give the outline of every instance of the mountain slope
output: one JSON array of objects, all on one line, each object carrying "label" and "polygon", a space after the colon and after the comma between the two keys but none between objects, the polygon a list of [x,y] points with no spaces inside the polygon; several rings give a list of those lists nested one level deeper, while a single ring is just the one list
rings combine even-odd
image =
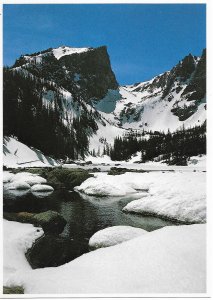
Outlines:
[{"label": "mountain slope", "polygon": [[31,148],[25,145],[17,140],[13,137],[4,137],[3,144],[4,166],[9,167],[7,168],[26,167],[44,167],[57,166],[61,165],[55,160],[47,156],[46,156],[40,151],[34,148]]},{"label": "mountain slope", "polygon": [[75,98],[82,99],[90,104],[92,100],[98,100],[104,97],[107,93],[108,89],[117,89],[118,85],[114,74],[111,68],[110,63],[109,56],[107,52],[107,48],[104,46],[96,48],[72,48],[63,46],[55,49],[51,49],[30,55],[21,56],[15,63],[13,67],[17,69],[23,68],[32,74],[38,77],[55,82],[58,85],[64,88],[71,93],[72,93]]},{"label": "mountain slope", "polygon": [[[4,69],[4,135],[15,135],[19,140],[27,145],[35,147],[47,154],[57,158],[67,157],[74,158],[82,157],[90,151],[100,148],[100,152],[106,144],[104,133],[104,128],[108,127],[110,133],[110,142],[112,143],[117,134],[122,134],[125,130],[113,125],[109,125],[107,121],[93,106],[93,102],[98,102],[108,94],[116,90],[118,86],[117,82],[111,68],[109,58],[106,47],[92,48],[78,48],[60,47],[57,49],[51,49],[30,55],[21,56],[15,63],[13,67]],[[93,136],[93,142],[88,142]]]},{"label": "mountain slope", "polygon": [[183,126],[187,128],[191,126],[200,125],[205,121],[206,117],[206,51],[204,50],[200,58],[190,55],[187,56],[175,66],[172,70],[155,77],[151,80],[146,82],[138,83],[134,85],[121,87],[119,88],[120,98],[115,105],[114,111],[106,117],[113,122],[126,128],[152,130],[173,131]]},{"label": "mountain slope", "polygon": [[64,46],[57,48],[52,48],[32,54],[22,55],[11,68],[4,68],[4,136],[14,135],[24,144],[39,149],[46,154],[56,158],[64,158],[68,157],[74,159],[83,157],[90,152],[102,154],[104,149],[110,149],[116,136],[121,136],[135,129],[139,132],[152,130],[157,131],[175,131],[183,126],[188,127],[203,124],[206,118],[206,86],[206,54],[205,49],[201,57],[195,57],[190,54],[177,64],[172,70],[159,75],[149,81],[127,86],[119,87],[111,67],[108,53],[105,46],[94,48],[74,48]]}]

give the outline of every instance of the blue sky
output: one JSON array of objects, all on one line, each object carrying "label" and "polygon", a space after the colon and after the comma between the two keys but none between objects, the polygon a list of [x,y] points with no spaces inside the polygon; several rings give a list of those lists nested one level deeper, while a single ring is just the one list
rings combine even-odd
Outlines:
[{"label": "blue sky", "polygon": [[54,48],[63,45],[76,47],[95,46],[107,45],[112,67],[120,84],[129,84],[150,79],[154,76],[168,70],[186,55],[190,53],[200,55],[206,43],[206,9],[205,4],[103,4],[40,4],[25,5],[9,4],[4,6],[3,33],[4,65],[12,65],[21,54],[31,53],[52,47]]}]

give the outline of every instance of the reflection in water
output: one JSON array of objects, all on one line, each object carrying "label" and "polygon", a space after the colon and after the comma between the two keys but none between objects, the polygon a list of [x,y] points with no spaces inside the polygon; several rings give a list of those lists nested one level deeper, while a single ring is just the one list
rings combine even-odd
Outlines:
[{"label": "reflection in water", "polygon": [[43,198],[49,196],[51,194],[52,194],[53,191],[46,191],[40,192],[42,191],[39,192],[35,191],[31,191],[33,195],[39,198]]},{"label": "reflection in water", "polygon": [[7,189],[9,190],[5,190],[5,192],[8,196],[9,197],[14,199],[20,197],[24,196],[25,195],[30,194],[30,190],[29,189],[27,190],[21,190],[13,189],[15,190],[11,189]]},{"label": "reflection in water", "polygon": [[83,196],[75,192],[71,192],[64,190],[59,190],[51,193],[51,194],[40,197],[28,192],[24,194],[19,194],[15,195],[8,191],[4,191],[4,212],[17,212],[24,211],[37,213],[48,210],[53,210],[58,212],[66,219],[67,223],[61,236],[70,239],[81,249],[81,253],[88,252],[88,239],[96,232],[107,227],[119,225],[127,225],[141,228],[150,231],[163,227],[163,226],[174,225],[173,222],[163,220],[157,217],[143,216],[133,214],[129,214],[122,212],[123,207],[132,200],[148,195],[145,193],[134,194],[134,196],[122,197],[104,197],[100,198],[88,196]]}]

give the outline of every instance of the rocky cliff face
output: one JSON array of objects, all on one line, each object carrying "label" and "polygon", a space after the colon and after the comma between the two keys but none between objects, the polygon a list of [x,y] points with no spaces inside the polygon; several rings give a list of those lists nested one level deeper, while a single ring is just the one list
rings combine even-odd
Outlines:
[{"label": "rocky cliff face", "polygon": [[187,56],[169,71],[155,77],[150,81],[139,83],[121,88],[120,92],[122,99],[118,101],[114,111],[114,116],[110,117],[111,121],[113,118],[117,123],[126,128],[141,129],[139,128],[158,130],[175,130],[184,124],[187,127],[201,124],[205,121],[206,99],[206,52],[204,49],[201,57],[197,57],[190,54]]},{"label": "rocky cliff face", "polygon": [[112,99],[106,95],[115,93],[118,86],[114,73],[111,68],[110,62],[106,47],[92,48],[72,48],[63,46],[55,49],[49,49],[29,55],[29,53],[20,57],[11,68],[4,68],[4,135],[14,135],[23,143],[41,150],[45,153],[57,158],[67,157],[74,158],[82,157],[90,151],[106,144],[106,138],[104,135],[104,129],[108,126],[108,132],[111,132],[109,139],[113,142],[114,138],[121,129],[111,124],[109,124],[94,106],[94,103],[98,104],[103,98],[107,104]]},{"label": "rocky cliff face", "polygon": [[107,52],[107,48],[104,46],[96,48],[72,48],[63,46],[56,49],[50,49],[30,55],[21,56],[15,63],[13,67],[25,69],[32,74],[36,76],[53,82],[70,92],[74,98],[83,100],[90,104],[92,100],[98,100],[104,98],[108,91],[110,89],[114,90],[118,88],[118,84],[111,68],[109,56]]}]

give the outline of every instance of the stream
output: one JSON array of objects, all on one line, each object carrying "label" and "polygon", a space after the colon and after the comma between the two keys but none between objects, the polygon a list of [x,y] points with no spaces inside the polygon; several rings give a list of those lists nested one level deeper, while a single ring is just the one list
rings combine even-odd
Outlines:
[{"label": "stream", "polygon": [[[96,232],[100,230],[111,226],[124,225],[138,227],[150,231],[158,229],[165,226],[174,225],[178,224],[155,217],[132,214],[122,212],[122,208],[128,203],[136,198],[135,195],[130,197],[103,197],[99,198],[82,195],[76,192],[65,190],[57,190],[48,195],[42,194],[35,195],[28,191],[8,191],[4,191],[4,204],[3,206],[4,212],[21,212],[25,211],[35,213],[51,210],[56,211],[64,217],[67,223],[63,231],[60,236],[65,243],[60,248],[60,259],[57,263],[51,260],[47,265],[40,261],[36,266],[42,267],[59,265],[69,261],[89,251],[88,243],[91,236]],[[45,247],[51,247],[51,241],[45,241]],[[48,260],[46,256],[41,256],[35,260]]]}]

